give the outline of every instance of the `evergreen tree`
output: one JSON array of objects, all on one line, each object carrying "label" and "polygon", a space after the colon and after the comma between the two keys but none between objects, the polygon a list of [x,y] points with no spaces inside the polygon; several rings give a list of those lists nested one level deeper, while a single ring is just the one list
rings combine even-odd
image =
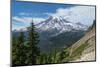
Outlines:
[{"label": "evergreen tree", "polygon": [[56,63],[56,57],[57,49],[55,47],[53,54],[53,63]]},{"label": "evergreen tree", "polygon": [[24,50],[24,33],[22,32],[21,31],[18,37],[14,37],[13,35],[12,44],[13,44],[12,49],[12,53],[13,59],[12,57],[13,61],[13,65],[24,65],[25,63],[24,64],[25,58],[25,53],[23,52]]},{"label": "evergreen tree", "polygon": [[96,20],[93,20],[93,24],[88,28],[87,32],[96,27]]},{"label": "evergreen tree", "polygon": [[38,39],[39,37],[36,31],[35,30],[35,26],[32,21],[30,28],[29,26],[28,29],[28,37],[25,41],[26,36],[25,38],[24,33],[22,30],[19,34],[19,36],[13,37],[12,38],[12,58],[13,66],[20,65],[30,65],[37,64],[37,61],[40,55],[40,51],[38,47],[37,46],[37,45],[39,41]]},{"label": "evergreen tree", "polygon": [[29,34],[29,38],[28,39],[29,43],[29,47],[30,49],[28,53],[28,63],[31,64],[36,64],[37,60],[38,55],[39,57],[40,52],[38,47],[37,46],[37,45],[39,41],[38,39],[39,37],[36,31],[35,30],[35,25],[32,23],[34,22],[32,22],[30,27],[28,28]]},{"label": "evergreen tree", "polygon": [[18,56],[17,55],[17,38],[13,36],[12,37],[12,63],[13,65],[16,64]]},{"label": "evergreen tree", "polygon": [[94,27],[96,27],[96,20],[94,20],[92,25],[92,29]]},{"label": "evergreen tree", "polygon": [[20,65],[24,65],[25,63],[25,57],[26,59],[25,54],[24,50],[25,52],[24,47],[24,41],[25,43],[24,34],[21,30],[19,37],[18,38],[18,52],[20,53],[18,53],[20,64]]},{"label": "evergreen tree", "polygon": [[59,60],[61,61],[66,57],[66,53],[63,49],[60,54],[60,56]]}]

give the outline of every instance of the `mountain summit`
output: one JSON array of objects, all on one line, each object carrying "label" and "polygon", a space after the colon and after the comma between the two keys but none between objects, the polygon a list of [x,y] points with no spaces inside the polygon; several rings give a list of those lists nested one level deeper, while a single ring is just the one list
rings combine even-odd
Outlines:
[{"label": "mountain summit", "polygon": [[55,31],[59,33],[67,32],[72,31],[76,31],[83,30],[83,31],[87,30],[88,27],[86,25],[79,23],[81,22],[76,23],[68,21],[62,17],[60,16],[61,17],[56,17],[50,16],[47,20],[43,21],[35,26],[41,31]]}]

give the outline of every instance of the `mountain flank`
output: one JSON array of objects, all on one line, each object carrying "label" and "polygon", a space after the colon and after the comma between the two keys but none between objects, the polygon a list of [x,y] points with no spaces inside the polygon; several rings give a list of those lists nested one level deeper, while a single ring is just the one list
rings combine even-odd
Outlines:
[{"label": "mountain flank", "polygon": [[96,37],[96,36],[95,32],[96,34],[95,30],[96,32],[95,27],[94,22],[92,26],[90,30],[89,28],[89,30],[85,35],[84,37],[83,37],[71,46],[70,51],[70,56],[73,56],[76,52],[76,54],[80,54],[80,58],[79,56],[77,60],[77,57],[73,58],[75,59],[74,62],[77,61],[88,61],[95,60],[95,50],[96,44],[95,46],[96,41],[95,43]]}]

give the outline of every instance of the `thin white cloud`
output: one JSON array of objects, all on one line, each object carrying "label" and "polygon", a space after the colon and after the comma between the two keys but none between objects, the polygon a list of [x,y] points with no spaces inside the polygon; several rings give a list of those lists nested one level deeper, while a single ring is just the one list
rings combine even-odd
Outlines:
[{"label": "thin white cloud", "polygon": [[14,21],[16,21],[20,23],[31,23],[33,19],[34,24],[36,24],[41,23],[39,22],[46,20],[44,18],[40,18],[32,17],[34,18],[30,17],[19,17],[15,16],[11,19]]},{"label": "thin white cloud", "polygon": [[[13,29],[11,30],[18,29],[16,30],[23,28],[24,28],[29,25],[30,25],[30,24],[32,21],[33,19],[34,24],[36,24],[41,23],[39,22],[46,20],[43,18],[38,18],[32,17],[34,18],[30,17],[22,17],[14,16],[13,18],[12,16],[12,20],[13,26],[12,24],[13,28],[12,26]],[[15,25],[18,24],[22,24],[20,23],[24,24],[22,26],[20,25]]]},{"label": "thin white cloud", "polygon": [[32,15],[32,13],[20,12],[19,15],[23,16],[27,16]]},{"label": "thin white cloud", "polygon": [[25,26],[22,26],[12,25],[12,30],[20,30],[25,28]]},{"label": "thin white cloud", "polygon": [[24,22],[29,22],[29,21],[23,18],[22,18],[16,16],[12,17],[13,22],[14,21],[21,22],[26,23]]},{"label": "thin white cloud", "polygon": [[60,8],[56,10],[56,13],[46,13],[49,15],[53,16],[57,16],[57,17],[61,16],[65,18],[67,19],[65,20],[68,20],[72,22],[76,22],[74,23],[80,22],[87,25],[91,25],[93,21],[95,18],[95,7],[91,6],[74,6],[76,7],[68,8]]}]

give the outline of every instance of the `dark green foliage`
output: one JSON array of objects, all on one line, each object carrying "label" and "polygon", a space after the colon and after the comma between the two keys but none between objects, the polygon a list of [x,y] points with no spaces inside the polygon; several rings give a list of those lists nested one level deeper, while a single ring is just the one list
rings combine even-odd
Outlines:
[{"label": "dark green foliage", "polygon": [[12,45],[13,43],[12,48],[12,62],[13,64],[17,63],[17,60],[18,56],[16,56],[18,52],[17,47],[17,41],[16,43],[17,40],[18,39],[13,36],[12,39]]},{"label": "dark green foliage", "polygon": [[28,65],[37,64],[37,60],[40,54],[40,51],[36,44],[38,44],[39,41],[38,38],[39,37],[36,31],[35,32],[35,27],[33,23],[31,23],[31,25],[28,30],[29,32],[28,38],[26,41],[25,38],[24,33],[22,31],[18,34],[20,35],[15,37],[13,35],[12,42],[12,58],[13,66],[20,65]]},{"label": "dark green foliage", "polygon": [[94,20],[93,23],[92,27],[95,26],[96,28],[96,20]]},{"label": "dark green foliage", "polygon": [[25,58],[24,50],[22,49],[24,49],[23,44],[24,46],[24,33],[22,32],[20,32],[20,36],[19,34],[18,38],[13,36],[12,43],[13,44],[12,47],[12,53],[13,57],[12,55],[13,62],[13,65],[19,65],[24,64]]},{"label": "dark green foliage", "polygon": [[59,60],[61,61],[66,57],[66,53],[63,49],[60,54],[60,56]]},{"label": "dark green foliage", "polygon": [[29,38],[28,39],[30,47],[29,46],[30,50],[28,54],[29,56],[28,60],[29,58],[29,63],[32,64],[36,64],[36,60],[39,55],[40,52],[37,46],[35,45],[38,44],[38,35],[35,31],[35,27],[33,23],[31,23],[31,25],[29,29]]},{"label": "dark green foliage", "polygon": [[79,58],[81,58],[79,57],[83,54],[82,53],[89,44],[87,43],[85,43],[83,44],[76,49],[72,54],[71,56],[72,60]]},{"label": "dark green foliage", "polygon": [[18,52],[20,53],[18,53],[20,64],[19,62],[20,66],[22,64],[26,64],[24,63],[25,59],[24,47],[23,44],[24,46],[24,40],[25,42],[24,37],[24,33],[22,32],[20,32],[20,35],[18,39]]},{"label": "dark green foliage", "polygon": [[96,27],[96,20],[94,20],[92,26],[89,27],[87,31],[87,32]]}]

